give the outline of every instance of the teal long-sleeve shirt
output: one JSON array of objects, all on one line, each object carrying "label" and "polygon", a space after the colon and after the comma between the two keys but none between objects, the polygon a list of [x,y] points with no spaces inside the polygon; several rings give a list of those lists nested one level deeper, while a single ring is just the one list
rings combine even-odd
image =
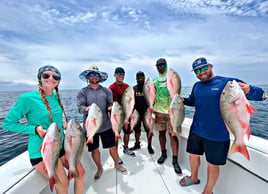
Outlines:
[{"label": "teal long-sleeve shirt", "polygon": [[[48,110],[47,110],[45,105],[40,95],[37,91],[32,91],[34,92],[25,93],[20,96],[17,100],[13,107],[11,108],[3,121],[2,126],[3,129],[6,130],[19,133],[29,134],[28,145],[28,150],[30,159],[38,158],[42,157],[39,149],[44,139],[37,134],[36,135],[35,128],[37,125],[41,126],[47,130],[51,123]],[[62,118],[63,112],[58,100],[57,94],[54,92],[52,96],[46,96],[52,111],[52,116],[53,122],[58,125],[62,132],[62,144],[63,142],[64,136],[62,124],[64,123]],[[25,115],[28,123],[29,124],[23,124],[19,122]]]}]

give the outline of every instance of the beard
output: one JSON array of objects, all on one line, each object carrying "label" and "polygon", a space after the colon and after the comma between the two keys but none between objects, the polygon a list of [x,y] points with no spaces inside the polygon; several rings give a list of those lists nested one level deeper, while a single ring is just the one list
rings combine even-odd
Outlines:
[{"label": "beard", "polygon": [[199,79],[203,82],[205,82],[211,79],[214,75],[212,71],[208,71],[210,72],[206,72],[200,77],[199,75]]},{"label": "beard", "polygon": [[90,80],[90,83],[93,84],[98,84],[100,80]]}]

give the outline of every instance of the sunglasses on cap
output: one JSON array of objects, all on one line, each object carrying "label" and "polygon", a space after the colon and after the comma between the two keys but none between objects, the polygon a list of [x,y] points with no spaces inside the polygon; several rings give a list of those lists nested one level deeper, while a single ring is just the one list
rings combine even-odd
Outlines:
[{"label": "sunglasses on cap", "polygon": [[157,67],[158,69],[163,68],[167,67],[166,66],[166,64],[161,64],[157,65]]},{"label": "sunglasses on cap", "polygon": [[54,75],[52,75],[48,73],[44,73],[41,75],[43,79],[47,79],[51,77],[52,76],[54,80],[58,81],[62,78],[58,75],[52,74]]},{"label": "sunglasses on cap", "polygon": [[201,73],[202,70],[203,72],[208,70],[208,65],[207,65],[205,66],[204,66],[198,69],[194,70],[195,74],[197,74]]},{"label": "sunglasses on cap", "polygon": [[100,74],[98,73],[89,73],[88,76],[90,77],[94,77],[94,76],[98,78],[100,77]]},{"label": "sunglasses on cap", "polygon": [[116,75],[121,76],[119,75],[123,76],[126,74],[123,72],[117,72]]}]

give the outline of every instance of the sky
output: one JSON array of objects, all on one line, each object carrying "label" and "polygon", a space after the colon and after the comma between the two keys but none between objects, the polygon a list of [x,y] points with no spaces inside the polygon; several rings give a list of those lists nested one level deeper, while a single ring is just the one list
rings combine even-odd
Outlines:
[{"label": "sky", "polygon": [[0,90],[4,91],[11,90],[35,90],[37,86],[37,72],[40,66],[52,65],[58,68],[62,74],[62,78],[59,89],[79,89],[86,86],[86,82],[79,79],[79,74],[93,64],[98,65],[100,70],[108,73],[109,78],[102,84],[107,87],[115,81],[113,74],[115,67],[121,66],[126,70],[125,82],[131,85],[136,85],[135,76],[137,71],[144,71],[146,76],[155,78],[157,74],[155,63],[158,58],[166,58],[169,67],[177,71],[181,78],[183,87],[191,86],[198,80],[191,70],[192,62],[199,57],[206,57],[213,66],[214,74],[219,75],[238,78],[252,85],[268,84],[267,72],[268,56],[268,1],[258,0],[127,0],[46,0],[42,1],[36,0],[0,0]]}]

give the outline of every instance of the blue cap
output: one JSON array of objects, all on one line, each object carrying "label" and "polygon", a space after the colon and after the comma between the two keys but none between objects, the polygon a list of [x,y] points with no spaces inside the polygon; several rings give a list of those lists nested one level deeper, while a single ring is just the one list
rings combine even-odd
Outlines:
[{"label": "blue cap", "polygon": [[41,79],[41,74],[45,71],[51,71],[56,72],[60,77],[61,75],[58,69],[53,66],[49,65],[45,65],[47,66],[40,67],[38,71],[38,75],[37,75],[39,82]]},{"label": "blue cap", "polygon": [[194,61],[192,65],[193,71],[207,65],[211,65],[207,62],[206,58],[202,57],[200,58],[199,58]]}]

